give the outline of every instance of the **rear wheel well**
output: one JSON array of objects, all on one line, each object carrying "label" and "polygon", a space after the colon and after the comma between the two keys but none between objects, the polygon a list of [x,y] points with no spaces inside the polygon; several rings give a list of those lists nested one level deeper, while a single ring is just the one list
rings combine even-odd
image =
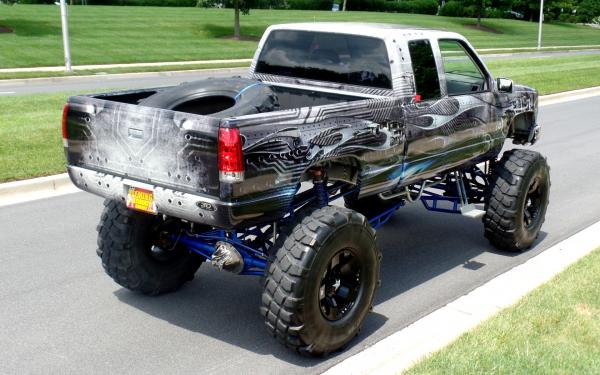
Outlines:
[{"label": "rear wheel well", "polygon": [[322,169],[325,173],[326,179],[331,182],[340,181],[346,182],[350,184],[356,184],[359,172],[361,168],[360,162],[354,157],[345,157],[334,159],[321,161],[314,165],[312,165],[304,171],[301,178],[301,182],[306,181],[312,181],[313,177],[312,171],[315,169]]}]

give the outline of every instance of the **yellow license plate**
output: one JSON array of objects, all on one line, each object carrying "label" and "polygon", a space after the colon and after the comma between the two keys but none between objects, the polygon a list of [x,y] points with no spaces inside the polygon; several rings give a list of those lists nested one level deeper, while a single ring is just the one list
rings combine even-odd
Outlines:
[{"label": "yellow license plate", "polygon": [[157,213],[157,209],[154,200],[153,191],[148,190],[136,187],[129,187],[127,196],[126,200],[126,204],[128,208],[148,213],[155,214]]}]

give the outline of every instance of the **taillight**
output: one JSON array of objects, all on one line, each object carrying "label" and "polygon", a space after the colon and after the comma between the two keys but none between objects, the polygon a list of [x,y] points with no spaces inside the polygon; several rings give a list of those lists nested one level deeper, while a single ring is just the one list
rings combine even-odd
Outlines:
[{"label": "taillight", "polygon": [[67,127],[67,118],[69,107],[68,103],[64,105],[62,119],[62,131],[63,145],[66,147],[68,145],[67,140],[68,140]]},{"label": "taillight", "polygon": [[244,163],[242,151],[242,144],[240,134],[238,128],[220,128],[218,136],[218,164],[220,181],[227,182],[236,182],[243,181],[244,177]]}]

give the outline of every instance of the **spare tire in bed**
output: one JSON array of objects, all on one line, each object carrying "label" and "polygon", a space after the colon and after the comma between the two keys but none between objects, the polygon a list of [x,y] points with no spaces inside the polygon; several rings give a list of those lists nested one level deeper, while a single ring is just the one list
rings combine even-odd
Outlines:
[{"label": "spare tire in bed", "polygon": [[220,78],[218,79],[210,79],[188,82],[162,90],[139,102],[139,105],[183,112],[221,117],[231,117],[272,111],[277,110],[279,106],[276,94],[272,91],[270,87],[260,81],[241,78]]}]

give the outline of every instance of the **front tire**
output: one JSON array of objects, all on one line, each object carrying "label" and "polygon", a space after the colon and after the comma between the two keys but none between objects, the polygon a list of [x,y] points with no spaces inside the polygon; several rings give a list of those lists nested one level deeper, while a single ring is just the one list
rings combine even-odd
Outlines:
[{"label": "front tire", "polygon": [[320,356],[341,348],[357,335],[372,305],[376,289],[379,284],[380,254],[376,244],[375,233],[364,216],[354,211],[339,207],[325,207],[316,210],[296,224],[291,234],[276,251],[274,259],[269,263],[260,310],[270,333],[286,346],[304,354]]},{"label": "front tire", "polygon": [[486,212],[483,218],[486,238],[496,247],[501,250],[516,252],[524,251],[530,247],[538,236],[542,225],[545,219],[545,215],[549,201],[549,191],[550,187],[549,168],[545,158],[537,152],[519,149],[506,151],[495,167],[492,174],[490,195],[486,203]]},{"label": "front tire", "polygon": [[193,278],[196,271],[204,260],[201,256],[190,252],[182,246],[172,243],[168,237],[177,230],[178,221],[165,221],[162,216],[153,216],[130,210],[120,202],[106,199],[104,203],[105,207],[98,228],[98,247],[97,254],[102,260],[102,264],[105,271],[114,281],[127,289],[149,295],[156,295],[174,291]]}]

